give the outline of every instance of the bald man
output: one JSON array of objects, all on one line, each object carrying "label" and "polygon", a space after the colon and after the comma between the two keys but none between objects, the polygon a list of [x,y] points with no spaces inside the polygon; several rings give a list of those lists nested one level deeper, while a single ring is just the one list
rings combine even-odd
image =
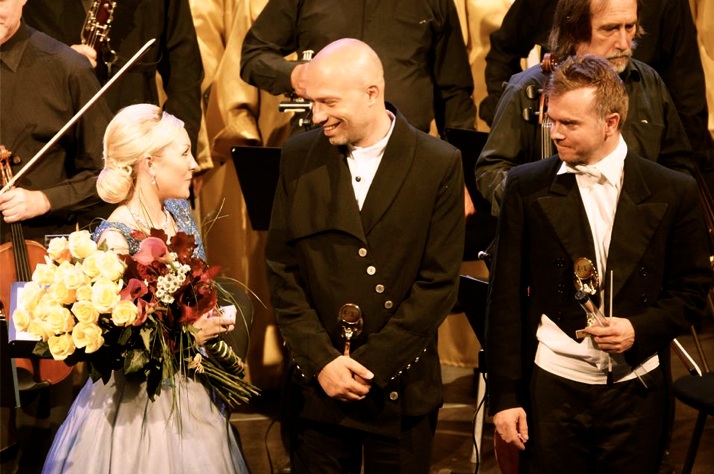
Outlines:
[{"label": "bald man", "polygon": [[436,342],[437,329],[454,304],[464,238],[463,183],[459,150],[412,127],[394,107],[384,102],[383,67],[375,52],[361,40],[343,39],[326,46],[310,63],[306,71],[306,93],[313,104],[313,121],[320,127],[290,139],[283,148],[280,178],[276,193],[266,253],[271,297],[280,329],[290,351],[291,365],[286,381],[288,412],[297,413],[290,427],[292,472],[360,473],[363,455],[365,472],[428,473],[438,409],[443,400]]}]

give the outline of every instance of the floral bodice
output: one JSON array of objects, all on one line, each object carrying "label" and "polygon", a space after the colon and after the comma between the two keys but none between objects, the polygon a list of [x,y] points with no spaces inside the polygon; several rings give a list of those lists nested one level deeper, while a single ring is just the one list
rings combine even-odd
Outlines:
[{"label": "floral bodice", "polygon": [[[194,250],[194,256],[200,258],[205,261],[206,258],[205,251],[199,231],[191,214],[190,206],[186,200],[180,199],[165,200],[164,206],[171,214],[177,226],[178,231],[193,235],[196,240],[196,246]],[[119,231],[124,237],[128,243],[130,254],[135,254],[139,249],[140,241],[131,236],[133,229],[122,223],[112,222],[104,220],[96,229],[93,234],[94,241],[97,241],[103,232],[108,229],[113,229]]]}]

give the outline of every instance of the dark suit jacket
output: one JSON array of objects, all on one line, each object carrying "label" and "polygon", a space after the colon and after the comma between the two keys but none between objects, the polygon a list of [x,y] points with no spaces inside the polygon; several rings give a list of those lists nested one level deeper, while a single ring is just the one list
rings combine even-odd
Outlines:
[{"label": "dark suit jacket", "polygon": [[[562,163],[556,155],[548,159],[516,167],[509,172],[500,219],[487,313],[487,346],[491,413],[518,406],[527,406],[528,373],[532,367],[536,344],[535,333],[542,314],[546,314],[567,334],[574,338],[576,329],[586,327],[586,315],[574,299],[573,262],[580,257],[596,258],[592,236],[574,174],[555,175]],[[670,341],[700,319],[705,309],[705,298],[711,279],[705,226],[695,180],[628,152],[624,166],[624,181],[616,212],[607,264],[608,272],[614,270],[613,294],[613,316],[630,318],[635,330],[635,344],[625,353],[626,363],[636,366],[654,353],[666,350]],[[609,281],[602,278],[605,289],[609,289]],[[661,359],[661,367],[667,368],[666,360]],[[606,291],[605,302],[610,298]]]},{"label": "dark suit jacket", "polygon": [[[458,272],[463,248],[463,179],[459,151],[450,145],[416,130],[397,112],[395,127],[362,209],[357,208],[344,148],[332,146],[320,129],[291,138],[283,149],[280,178],[276,193],[266,254],[271,297],[280,329],[296,367],[292,393],[299,416],[389,435],[398,435],[401,415],[425,415],[442,404],[440,367],[436,346],[437,329],[455,302]],[[361,307],[365,331],[351,343],[351,356],[375,374],[372,390],[365,401],[347,404],[328,398],[314,377],[326,364],[341,354],[344,346],[337,318],[339,308],[349,302]]]}]

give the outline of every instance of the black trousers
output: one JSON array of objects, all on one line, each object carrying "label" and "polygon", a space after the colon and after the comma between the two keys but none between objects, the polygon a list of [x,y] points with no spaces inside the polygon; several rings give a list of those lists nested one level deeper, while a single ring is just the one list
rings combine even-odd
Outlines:
[{"label": "black trousers", "polygon": [[399,473],[420,474],[428,474],[431,460],[432,445],[436,427],[438,409],[432,413],[418,417],[403,417],[401,435],[399,439],[382,436],[336,425],[317,422],[301,419],[294,420],[291,443],[291,469],[294,474],[360,474],[363,457],[365,474]]},{"label": "black trousers", "polygon": [[532,415],[529,421],[529,452],[526,456],[529,473],[607,473],[644,474],[657,472],[664,450],[664,430],[668,410],[664,377],[660,369],[655,369],[643,377],[647,388],[637,379],[611,385],[593,385],[574,382],[547,372],[536,366],[531,381],[531,391]]}]

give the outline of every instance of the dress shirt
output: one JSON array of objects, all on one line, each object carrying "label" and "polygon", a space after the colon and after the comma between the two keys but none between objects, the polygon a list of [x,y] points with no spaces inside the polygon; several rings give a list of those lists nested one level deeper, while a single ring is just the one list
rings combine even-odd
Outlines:
[{"label": "dress shirt", "polygon": [[365,199],[383,156],[386,147],[394,127],[394,116],[390,111],[386,111],[390,118],[391,124],[388,132],[386,136],[376,143],[367,147],[362,147],[348,146],[349,152],[347,157],[347,161],[352,177],[352,184],[357,202],[360,210],[361,210]]},{"label": "dress shirt", "polygon": [[[576,178],[591,229],[595,246],[598,272],[601,276],[601,281],[605,281],[607,256],[611,238],[612,226],[614,222],[617,204],[622,185],[624,162],[628,149],[624,139],[620,136],[617,147],[608,155],[596,164],[589,166],[583,165],[569,166],[564,162],[561,166],[558,175],[565,172],[576,173]],[[601,287],[600,291],[601,297],[605,290]]]}]

